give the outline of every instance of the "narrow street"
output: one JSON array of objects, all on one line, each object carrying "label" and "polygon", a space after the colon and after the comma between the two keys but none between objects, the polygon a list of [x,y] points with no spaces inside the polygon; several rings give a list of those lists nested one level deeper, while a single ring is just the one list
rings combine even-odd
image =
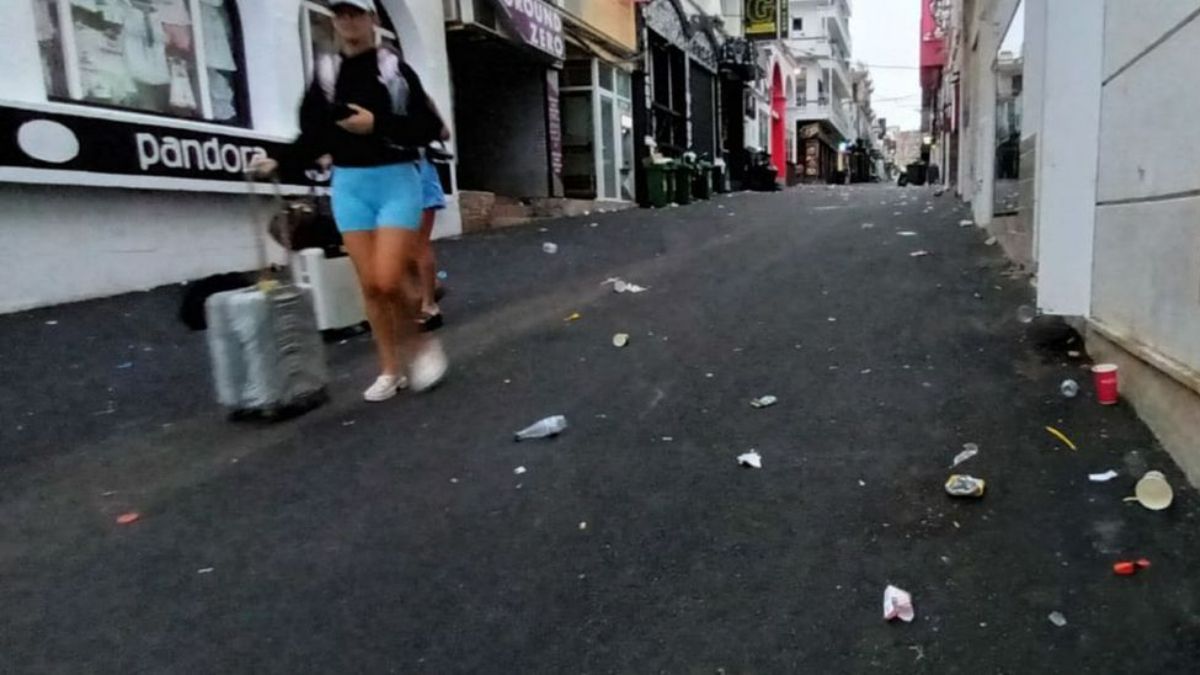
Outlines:
[{"label": "narrow street", "polygon": [[[329,343],[334,400],[304,417],[274,425],[230,424],[212,400],[205,340],[177,322],[175,288],[0,317],[0,578],[0,672],[744,673],[959,672],[1193,673],[1200,658],[1200,501],[1128,405],[1098,406],[1083,359],[1034,347],[1016,313],[1033,292],[977,227],[959,227],[967,208],[926,188],[820,186],[767,194],[743,193],[678,208],[597,214],[440,242],[452,376],[434,393],[371,405],[358,396],[375,374],[367,335]],[[1157,513],[1123,501],[1146,469],[1162,469],[1177,491],[1173,507]],[[913,624],[883,621],[880,602],[888,583],[911,592],[917,613]],[[551,414],[565,414],[571,426],[558,438],[514,443],[512,432]],[[987,479],[982,500],[954,500],[942,488],[954,471]],[[1153,566],[1130,578],[1113,575],[1113,562],[1145,557]],[[601,283],[614,276],[649,288],[642,294],[617,294]],[[979,445],[979,455],[950,470],[965,442]],[[1064,399],[1058,385],[1067,377],[1080,381],[1079,397]],[[763,468],[740,468],[735,458],[755,448]],[[1046,431],[1053,425],[1078,445],[1073,452]],[[779,404],[756,410],[749,400],[769,393]],[[1088,473],[1118,471],[1108,483],[1089,483]],[[128,526],[114,520],[132,510],[142,517]],[[615,332],[631,335],[623,350],[611,344]]]}]

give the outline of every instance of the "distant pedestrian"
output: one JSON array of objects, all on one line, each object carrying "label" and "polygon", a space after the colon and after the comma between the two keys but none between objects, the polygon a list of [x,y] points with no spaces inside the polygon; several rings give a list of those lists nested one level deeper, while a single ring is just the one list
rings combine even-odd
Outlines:
[{"label": "distant pedestrian", "polygon": [[[438,302],[437,263],[431,240],[437,211],[445,209],[446,204],[442,182],[435,166],[429,157],[435,154],[441,154],[439,150],[429,147],[421,161],[421,170],[424,208],[422,214],[420,232],[423,249],[418,262],[421,302],[419,323],[422,331],[431,331],[441,327],[445,321]],[[450,140],[450,130],[438,114],[441,125],[438,141],[443,142]],[[431,111],[437,114],[436,107],[431,99],[428,103]]]},{"label": "distant pedestrian", "polygon": [[[373,0],[330,0],[340,53],[322,57],[314,66],[314,77],[300,108],[300,135],[283,161],[302,165],[327,153],[333,157],[332,202],[335,219],[361,284],[380,362],[380,374],[363,395],[368,402],[388,400],[406,385],[419,392],[435,386],[447,371],[447,359],[438,340],[417,333],[421,300],[418,278],[419,263],[426,254],[421,232],[424,203],[420,150],[442,135],[444,125],[428,105],[428,97],[416,73],[389,47],[376,47],[377,17]],[[254,166],[260,174],[275,172],[278,161],[262,157]]]}]

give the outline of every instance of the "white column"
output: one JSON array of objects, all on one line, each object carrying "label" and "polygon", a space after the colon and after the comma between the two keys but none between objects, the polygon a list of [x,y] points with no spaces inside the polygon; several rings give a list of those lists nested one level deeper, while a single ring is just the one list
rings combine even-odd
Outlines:
[{"label": "white column", "polygon": [[1045,313],[1087,317],[1090,312],[1098,160],[1105,3],[1094,0],[1053,0],[1045,3],[1044,62],[1041,66],[1043,92],[1036,174],[1036,247],[1038,263],[1038,306]]},{"label": "white column", "polygon": [[993,219],[994,198],[996,102],[995,48],[999,41],[994,35],[993,23],[981,23],[978,50],[973,56],[973,66],[975,74],[975,108],[976,112],[974,134],[975,145],[974,182],[972,197],[972,207],[976,223],[981,226],[990,225]]}]

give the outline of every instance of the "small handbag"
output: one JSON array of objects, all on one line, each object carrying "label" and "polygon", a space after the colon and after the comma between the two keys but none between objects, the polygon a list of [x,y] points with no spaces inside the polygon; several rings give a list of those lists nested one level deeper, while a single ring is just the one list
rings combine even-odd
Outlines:
[{"label": "small handbag", "polygon": [[270,236],[282,246],[296,252],[309,248],[321,248],[330,258],[341,254],[343,241],[333,216],[330,197],[318,194],[313,190],[306,196],[287,200],[282,208],[272,218],[268,228]]}]

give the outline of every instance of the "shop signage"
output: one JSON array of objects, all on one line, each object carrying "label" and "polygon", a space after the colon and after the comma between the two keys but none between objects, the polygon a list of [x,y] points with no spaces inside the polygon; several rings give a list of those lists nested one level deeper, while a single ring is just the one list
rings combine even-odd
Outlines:
[{"label": "shop signage", "polygon": [[548,126],[547,134],[551,167],[554,176],[561,176],[563,169],[563,151],[562,126],[558,79],[558,72],[554,70],[547,70],[546,97],[547,122]]},{"label": "shop signage", "polygon": [[922,0],[920,66],[923,68],[944,66],[946,62],[946,29],[949,22],[951,7],[949,0]]},{"label": "shop signage", "polygon": [[[227,134],[113,120],[0,106],[0,167],[128,176],[238,182],[256,157],[266,154],[278,157],[286,144]],[[282,177],[288,184],[303,184],[320,180],[323,176],[298,171]]]},{"label": "shop signage", "polygon": [[523,42],[559,60],[565,59],[566,52],[562,18],[557,9],[542,0],[495,0],[496,5],[504,16],[509,27],[520,36]]},{"label": "shop signage", "polygon": [[744,0],[744,33],[746,38],[761,39],[775,39],[779,37],[786,37],[787,31],[788,4],[786,0]]}]

